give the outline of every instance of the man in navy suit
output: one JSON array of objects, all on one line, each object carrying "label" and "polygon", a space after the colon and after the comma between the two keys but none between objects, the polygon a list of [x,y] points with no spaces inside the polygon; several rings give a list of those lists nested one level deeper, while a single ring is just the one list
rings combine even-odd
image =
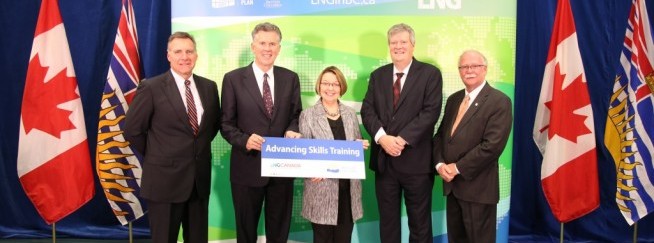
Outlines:
[{"label": "man in navy suit", "polygon": [[449,242],[459,243],[496,242],[496,207],[499,200],[499,187],[498,160],[507,142],[512,126],[512,105],[510,99],[500,91],[493,88],[486,82],[487,60],[479,51],[467,50],[460,56],[458,69],[465,88],[451,95],[447,101],[442,122],[434,139],[434,159],[436,163],[436,170],[443,179],[443,191],[447,199],[446,209],[448,236]]},{"label": "man in navy suit", "polygon": [[264,141],[263,137],[278,137],[299,138],[298,120],[302,107],[301,103],[299,78],[297,74],[285,68],[273,65],[280,51],[281,31],[276,25],[267,22],[256,25],[252,33],[251,49],[255,57],[254,63],[232,71],[224,75],[222,91],[222,136],[232,145],[230,177],[236,224],[237,242],[255,243],[257,239],[257,227],[263,205],[265,212],[265,222],[266,242],[287,242],[291,219],[293,192],[293,178],[261,177],[261,148]]},{"label": "man in navy suit", "polygon": [[211,143],[220,128],[220,106],[217,86],[215,82],[192,73],[197,58],[196,45],[192,36],[184,32],[176,32],[169,37],[167,55],[171,70],[153,78],[145,80],[139,84],[135,97],[126,116],[125,125],[125,137],[136,150],[144,156],[140,196],[147,200],[152,241],[158,243],[162,242],[173,243],[177,242],[180,225],[182,225],[184,242],[206,243],[208,236],[208,206],[211,176]]},{"label": "man in navy suit", "polygon": [[415,41],[414,29],[405,24],[398,24],[391,27],[387,33],[389,49],[392,63],[378,68],[371,73],[367,91],[361,109],[362,121],[367,131],[374,139],[371,152],[370,167],[375,173],[376,193],[380,218],[380,237],[382,242],[400,242],[401,233],[400,214],[402,196],[404,196],[410,231],[409,242],[433,242],[431,215],[432,193],[434,174],[432,163],[432,138],[435,124],[439,118],[442,102],[442,73],[432,65],[418,61],[413,56]]}]

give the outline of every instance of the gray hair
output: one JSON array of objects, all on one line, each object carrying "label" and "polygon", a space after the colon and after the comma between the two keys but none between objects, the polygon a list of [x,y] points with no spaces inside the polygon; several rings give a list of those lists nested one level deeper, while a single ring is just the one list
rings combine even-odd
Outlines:
[{"label": "gray hair", "polygon": [[415,46],[415,33],[413,29],[409,25],[402,23],[399,24],[394,25],[388,30],[387,35],[388,41],[390,45],[390,42],[391,36],[401,32],[407,32],[410,34],[410,38],[411,44]]},{"label": "gray hair", "polygon": [[282,36],[281,31],[278,26],[268,22],[264,22],[264,23],[257,24],[254,28],[251,34],[252,40],[254,40],[256,34],[261,31],[267,32],[274,31],[279,37],[280,42],[282,38]]},{"label": "gray hair", "polygon": [[195,47],[196,45],[196,43],[193,36],[186,32],[178,31],[176,32],[175,32],[169,36],[167,44],[169,44],[175,39],[190,39]]},{"label": "gray hair", "polygon": [[483,63],[486,67],[488,64],[488,62],[486,58],[480,51],[472,49],[468,49],[470,50],[465,50],[459,57],[459,64],[461,61],[461,59],[465,54],[472,53],[476,54],[482,57],[483,61]]}]

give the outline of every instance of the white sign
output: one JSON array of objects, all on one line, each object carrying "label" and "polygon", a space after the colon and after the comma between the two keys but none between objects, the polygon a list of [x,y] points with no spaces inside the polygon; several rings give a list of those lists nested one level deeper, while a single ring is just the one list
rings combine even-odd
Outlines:
[{"label": "white sign", "polygon": [[362,142],[358,141],[329,140],[309,139],[289,139],[283,138],[265,137],[265,142],[262,146],[262,152],[261,175],[268,177],[290,177],[313,178],[334,178],[365,179],[365,162]]}]

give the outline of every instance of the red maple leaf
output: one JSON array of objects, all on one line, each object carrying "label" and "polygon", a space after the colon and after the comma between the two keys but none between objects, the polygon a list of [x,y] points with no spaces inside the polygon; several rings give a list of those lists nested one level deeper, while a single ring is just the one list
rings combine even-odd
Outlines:
[{"label": "red maple leaf", "polygon": [[592,132],[584,123],[588,116],[572,113],[576,110],[590,104],[590,100],[586,85],[582,81],[582,76],[581,74],[573,80],[571,84],[564,89],[562,89],[565,74],[560,73],[559,63],[557,63],[555,69],[553,89],[552,100],[545,103],[550,111],[550,119],[548,137],[550,140],[555,134],[559,136],[575,143],[577,142],[577,137]]},{"label": "red maple leaf", "polygon": [[72,111],[60,109],[56,106],[79,97],[75,91],[77,87],[76,78],[66,76],[66,67],[58,73],[50,80],[45,83],[45,77],[49,68],[41,66],[38,53],[30,62],[27,75],[22,106],[22,117],[26,133],[28,133],[33,129],[37,129],[50,134],[55,137],[60,138],[61,132],[76,128],[69,118]]}]

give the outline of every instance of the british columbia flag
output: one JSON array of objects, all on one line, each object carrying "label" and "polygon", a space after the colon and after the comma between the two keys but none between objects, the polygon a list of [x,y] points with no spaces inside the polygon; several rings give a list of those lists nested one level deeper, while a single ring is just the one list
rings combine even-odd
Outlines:
[{"label": "british columbia flag", "polygon": [[654,45],[645,0],[633,0],[620,59],[620,66],[617,70],[608,112],[604,142],[614,161],[617,175],[616,192],[616,201],[620,210],[627,222],[631,225],[654,210],[654,94]]},{"label": "british columbia flag", "polygon": [[123,136],[123,130],[125,115],[134,96],[141,77],[140,59],[138,49],[138,40],[134,14],[131,0],[123,0],[122,8],[106,82],[103,93],[99,117],[96,159],[96,168],[100,182],[109,203],[118,220],[124,225],[141,217],[145,212],[144,205],[138,196],[140,189],[140,182],[142,171],[140,155],[135,153]]}]

